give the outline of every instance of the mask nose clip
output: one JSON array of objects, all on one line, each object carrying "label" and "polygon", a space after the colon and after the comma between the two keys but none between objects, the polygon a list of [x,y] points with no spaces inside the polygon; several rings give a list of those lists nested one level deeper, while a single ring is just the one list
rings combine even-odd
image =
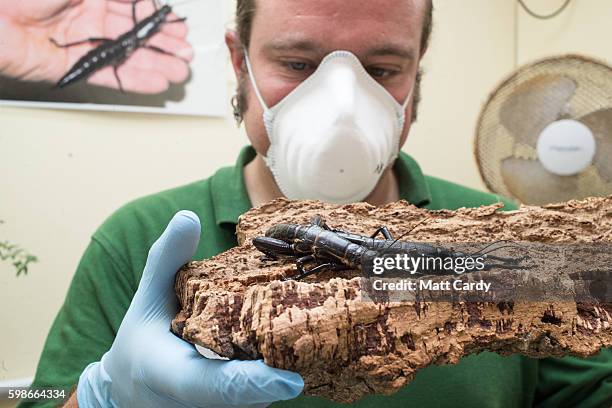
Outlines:
[{"label": "mask nose clip", "polygon": [[330,72],[327,78],[326,85],[332,90],[335,101],[334,105],[338,115],[338,122],[340,123],[353,117],[356,110],[356,96],[358,84],[358,80],[354,71],[343,61],[337,59],[326,66]]}]

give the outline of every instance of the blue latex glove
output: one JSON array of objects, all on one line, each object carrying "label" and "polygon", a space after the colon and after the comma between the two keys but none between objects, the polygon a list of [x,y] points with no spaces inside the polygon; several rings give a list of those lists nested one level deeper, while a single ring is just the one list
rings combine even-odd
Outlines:
[{"label": "blue latex glove", "polygon": [[78,406],[85,408],[92,407],[204,407],[208,408],[233,406],[264,407],[275,401],[291,399],[299,395],[303,388],[303,381],[299,374],[267,367],[262,361],[230,361],[210,360],[201,356],[192,345],[180,339],[169,331],[170,323],[179,308],[173,287],[177,270],[192,258],[198,245],[200,233],[200,221],[194,213],[182,210],[172,220],[163,234],[151,248],[139,286],[110,350],[104,354],[100,362],[91,363],[81,374],[77,389]]}]

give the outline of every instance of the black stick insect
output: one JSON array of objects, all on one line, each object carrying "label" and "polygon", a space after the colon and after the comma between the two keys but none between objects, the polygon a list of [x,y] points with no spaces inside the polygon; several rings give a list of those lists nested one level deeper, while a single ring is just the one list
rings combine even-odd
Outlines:
[{"label": "black stick insect", "polygon": [[[489,253],[509,246],[503,246],[490,249],[495,244],[503,241],[494,242],[471,254],[456,252],[451,249],[424,243],[399,241],[425,221],[419,222],[398,238],[394,238],[385,226],[380,227],[370,237],[331,229],[320,216],[316,216],[307,225],[291,224],[278,224],[270,228],[263,237],[257,237],[252,240],[255,247],[265,255],[264,260],[276,260],[279,256],[295,258],[298,274],[291,279],[299,280],[324,271],[338,271],[350,269],[361,270],[368,262],[376,257],[382,257],[387,254],[404,254],[414,257],[424,256],[443,259],[482,256],[500,263],[495,264],[487,264],[485,270],[497,268],[516,269],[524,268],[519,264],[524,258],[517,259],[505,258],[490,255]],[[443,275],[449,274],[445,271],[429,270],[420,273]],[[307,270],[304,265],[315,262],[316,266]],[[380,234],[384,239],[376,238]]]},{"label": "black stick insect", "polygon": [[120,90],[124,91],[117,69],[139,48],[145,48],[158,53],[178,58],[189,64],[189,61],[173,53],[146,43],[149,39],[159,32],[164,24],[184,22],[187,18],[179,18],[172,20],[168,20],[168,16],[172,13],[172,8],[168,5],[163,5],[160,9],[155,0],[152,0],[156,12],[138,22],[136,15],[136,4],[145,0],[133,0],[132,5],[132,18],[134,25],[132,29],[122,34],[115,39],[95,37],[65,44],[60,44],[51,37],[50,41],[58,47],[65,48],[88,43],[99,44],[79,59],[65,75],[57,82],[56,87],[63,88],[88,77],[99,70],[111,65]]}]

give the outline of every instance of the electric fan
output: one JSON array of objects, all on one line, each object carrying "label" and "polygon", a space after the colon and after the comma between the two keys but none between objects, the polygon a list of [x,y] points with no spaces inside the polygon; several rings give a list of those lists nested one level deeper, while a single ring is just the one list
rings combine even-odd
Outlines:
[{"label": "electric fan", "polygon": [[538,205],[584,198],[590,196],[606,196],[612,194],[612,67],[584,56],[568,55],[544,59],[520,68],[499,85],[489,98],[480,115],[476,130],[475,153],[480,173],[487,187],[492,191],[518,200],[523,203]]}]

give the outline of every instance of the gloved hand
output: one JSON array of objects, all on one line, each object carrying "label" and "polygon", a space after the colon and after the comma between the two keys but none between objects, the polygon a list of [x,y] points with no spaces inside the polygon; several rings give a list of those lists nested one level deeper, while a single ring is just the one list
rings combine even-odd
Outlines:
[{"label": "gloved hand", "polygon": [[200,224],[196,215],[188,211],[180,211],[172,220],[163,234],[151,247],[139,287],[123,320],[111,349],[103,355],[101,361],[90,364],[81,374],[77,389],[78,406],[85,408],[94,407],[168,407],[226,407],[231,406],[264,407],[275,401],[295,398],[303,390],[303,381],[299,374],[267,367],[262,361],[232,361],[210,360],[201,356],[192,345],[178,338],[169,331],[170,323],[178,309],[173,287],[175,275],[178,269],[193,257],[199,242]]}]

